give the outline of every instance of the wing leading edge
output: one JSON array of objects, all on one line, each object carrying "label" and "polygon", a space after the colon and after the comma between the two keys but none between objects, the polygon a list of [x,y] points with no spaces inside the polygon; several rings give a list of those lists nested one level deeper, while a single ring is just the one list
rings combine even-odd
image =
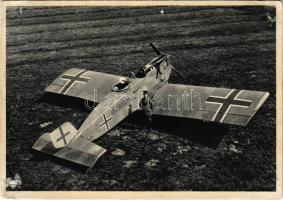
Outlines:
[{"label": "wing leading edge", "polygon": [[180,117],[184,117],[204,120],[205,121],[215,121],[215,122],[241,125],[246,125],[262,105],[269,96],[269,92],[264,92],[245,90],[219,88],[196,86],[173,84],[167,84],[160,89],[154,96],[155,108],[152,114]]}]

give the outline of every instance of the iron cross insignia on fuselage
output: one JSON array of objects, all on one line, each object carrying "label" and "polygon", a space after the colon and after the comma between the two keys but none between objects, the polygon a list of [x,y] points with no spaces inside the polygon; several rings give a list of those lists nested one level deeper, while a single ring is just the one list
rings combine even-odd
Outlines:
[{"label": "iron cross insignia on fuselage", "polygon": [[86,83],[91,79],[87,77],[83,77],[81,76],[87,72],[87,70],[82,70],[77,73],[78,74],[73,75],[67,74],[62,75],[61,79],[67,80],[66,84],[63,86],[59,92],[61,94],[66,94],[71,87],[77,82],[84,83]]},{"label": "iron cross insignia on fuselage", "polygon": [[103,113],[102,117],[104,121],[100,124],[100,126],[104,126],[105,125],[107,129],[108,132],[110,129],[110,127],[108,123],[109,122],[113,119],[111,117],[107,118],[108,117],[104,114]]},{"label": "iron cross insignia on fuselage", "polygon": [[224,97],[220,96],[210,96],[207,98],[206,103],[214,104],[218,104],[219,106],[219,107],[216,112],[212,119],[212,121],[223,122],[231,107],[236,107],[249,108],[249,107],[252,102],[252,101],[238,98],[240,94],[241,94],[243,90],[239,90],[233,89]]}]

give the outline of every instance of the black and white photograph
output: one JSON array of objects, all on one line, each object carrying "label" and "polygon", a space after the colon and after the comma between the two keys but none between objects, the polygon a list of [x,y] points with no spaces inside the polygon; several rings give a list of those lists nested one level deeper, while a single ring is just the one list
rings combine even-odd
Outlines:
[{"label": "black and white photograph", "polygon": [[193,6],[185,5],[123,6],[14,6],[6,7],[6,148],[6,191],[201,191],[216,191],[277,192],[276,130],[276,69],[276,34],[278,17],[275,6],[261,5],[234,5]]}]

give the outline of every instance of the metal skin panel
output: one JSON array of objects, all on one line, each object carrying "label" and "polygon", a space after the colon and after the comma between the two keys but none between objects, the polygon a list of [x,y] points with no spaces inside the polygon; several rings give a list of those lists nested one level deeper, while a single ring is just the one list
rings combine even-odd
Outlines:
[{"label": "metal skin panel", "polygon": [[32,147],[34,149],[40,151],[48,144],[46,143],[50,143],[51,141],[51,140],[48,134],[50,133],[46,133],[42,135],[36,142]]},{"label": "metal skin panel", "polygon": [[87,166],[88,167],[93,167],[93,166],[101,155],[98,155],[90,154],[75,150],[76,149],[70,149],[66,147],[65,147],[60,150],[60,151],[55,154],[54,155],[54,156],[67,160],[74,162],[78,164]]},{"label": "metal skin panel", "polygon": [[68,143],[67,147],[73,149],[90,154],[98,156],[104,154],[106,151],[107,150],[103,148],[98,145],[97,145],[82,137],[79,137],[77,138],[69,144]]},{"label": "metal skin panel", "polygon": [[51,138],[52,143],[55,148],[61,148],[65,146],[76,136],[78,132],[76,128],[69,122],[66,122],[60,126],[56,129],[50,133],[49,134],[50,140]]},{"label": "metal skin panel", "polygon": [[98,145],[81,138],[78,139],[77,142],[69,144],[69,145],[62,148],[55,148],[50,139],[48,133],[46,133],[40,137],[33,146],[32,148],[38,151],[57,157],[89,167],[93,167],[93,166],[99,158],[101,156],[106,152],[106,150]]},{"label": "metal skin panel", "polygon": [[155,103],[155,109],[153,113],[157,115],[161,115],[199,119],[207,121],[212,121],[231,124],[242,125],[246,125],[251,118],[268,97],[269,93],[265,92],[219,88],[196,86],[172,84],[167,84],[158,91],[154,97]]},{"label": "metal skin panel", "polygon": [[232,124],[246,126],[251,119],[253,117],[240,115],[227,114],[225,117],[224,121],[222,122],[228,124]]},{"label": "metal skin panel", "polygon": [[83,137],[91,141],[98,138],[106,133],[114,127],[120,122],[133,112],[139,109],[138,103],[142,97],[141,91],[139,91],[134,94],[130,96],[125,94],[114,94],[108,95],[104,101],[99,104],[89,115],[82,125],[79,130],[82,134]]},{"label": "metal skin panel", "polygon": [[104,73],[85,70],[83,69],[73,68],[66,71],[53,81],[45,90],[47,92],[51,92],[59,94],[71,96],[80,98],[98,103],[100,102],[102,97],[107,95],[108,93],[112,92],[112,86],[119,81],[123,77]]}]

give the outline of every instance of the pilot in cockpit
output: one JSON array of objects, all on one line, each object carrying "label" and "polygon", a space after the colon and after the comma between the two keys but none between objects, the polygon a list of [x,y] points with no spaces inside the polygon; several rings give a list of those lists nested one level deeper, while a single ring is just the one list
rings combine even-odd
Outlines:
[{"label": "pilot in cockpit", "polygon": [[120,91],[127,88],[130,82],[130,79],[128,78],[122,77],[124,78],[121,78],[118,82],[113,88],[114,91]]},{"label": "pilot in cockpit", "polygon": [[153,69],[153,65],[152,64],[148,64],[144,66],[144,70],[146,74]]}]

